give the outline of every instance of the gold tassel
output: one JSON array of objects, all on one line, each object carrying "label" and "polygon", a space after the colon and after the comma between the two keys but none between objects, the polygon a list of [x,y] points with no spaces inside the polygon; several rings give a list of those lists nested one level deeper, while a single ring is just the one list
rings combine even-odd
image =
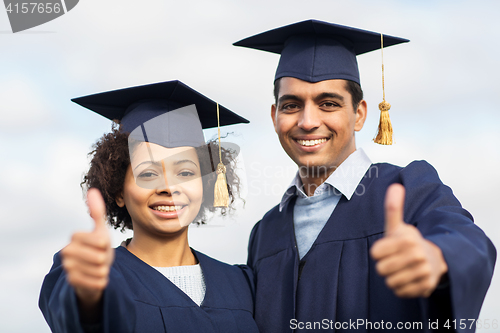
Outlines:
[{"label": "gold tassel", "polygon": [[379,104],[379,108],[381,112],[377,136],[372,140],[376,143],[384,145],[392,145],[393,141],[393,130],[389,115],[389,110],[391,106],[385,99],[384,73],[383,54],[383,34],[381,34],[381,40],[382,62],[382,77],[383,97],[383,101]]},{"label": "gold tassel", "polygon": [[385,145],[392,145],[393,141],[392,136],[393,130],[389,115],[389,110],[391,106],[389,103],[384,100],[384,101],[379,104],[379,108],[381,112],[380,115],[380,119],[378,128],[378,132],[373,142],[380,144]]},{"label": "gold tassel", "polygon": [[214,193],[214,207],[228,207],[229,198],[227,186],[226,178],[225,174],[226,170],[225,166],[220,162],[217,167],[217,179],[215,184]]},{"label": "gold tassel", "polygon": [[217,110],[218,130],[219,150],[219,154],[220,162],[217,167],[216,174],[217,172],[217,178],[214,189],[214,207],[228,207],[229,199],[227,184],[225,173],[226,173],[226,169],[222,161],[221,151],[220,132],[219,109],[219,105],[217,102]]}]

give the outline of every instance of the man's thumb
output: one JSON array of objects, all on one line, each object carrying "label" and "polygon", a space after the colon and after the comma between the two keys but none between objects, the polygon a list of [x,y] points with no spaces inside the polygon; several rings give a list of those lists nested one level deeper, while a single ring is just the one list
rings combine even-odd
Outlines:
[{"label": "man's thumb", "polygon": [[403,218],[404,207],[405,193],[405,189],[403,185],[399,184],[392,184],[388,189],[386,193],[385,200],[385,234],[387,235],[395,231],[398,227],[404,223]]},{"label": "man's thumb", "polygon": [[95,188],[90,188],[87,193],[87,202],[89,209],[90,215],[95,223],[95,231],[100,230],[107,230],[106,226],[105,221],[106,210],[105,203],[99,190]]}]

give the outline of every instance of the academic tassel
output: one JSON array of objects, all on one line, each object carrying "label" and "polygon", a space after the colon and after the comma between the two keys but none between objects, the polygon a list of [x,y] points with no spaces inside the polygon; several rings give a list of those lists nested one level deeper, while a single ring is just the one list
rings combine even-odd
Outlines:
[{"label": "academic tassel", "polygon": [[221,149],[220,129],[219,112],[219,105],[217,102],[217,111],[218,129],[218,133],[219,155],[220,161],[217,167],[216,174],[217,172],[217,178],[214,189],[214,207],[228,207],[229,197],[225,173],[226,173],[226,168],[222,162]]},{"label": "academic tassel", "polygon": [[393,130],[389,115],[389,110],[391,106],[385,99],[384,75],[383,52],[383,34],[381,34],[381,40],[382,62],[382,75],[383,97],[383,101],[379,104],[379,108],[381,112],[380,115],[380,119],[378,128],[378,132],[375,138],[374,137],[374,142],[379,144],[386,145],[392,145],[393,141]]}]

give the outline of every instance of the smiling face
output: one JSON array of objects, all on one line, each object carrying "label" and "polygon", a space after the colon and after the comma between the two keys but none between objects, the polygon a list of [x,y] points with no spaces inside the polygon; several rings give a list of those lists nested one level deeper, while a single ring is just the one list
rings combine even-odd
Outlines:
[{"label": "smiling face", "polygon": [[346,89],[346,82],[342,80],[328,80],[312,83],[289,77],[285,77],[281,79],[277,105],[272,106],[271,114],[276,133],[284,150],[301,169],[315,170],[315,174],[324,173],[323,178],[332,173],[350,154],[356,150],[354,132],[362,129],[366,116],[366,101],[361,101],[355,110],[351,101],[351,95]]},{"label": "smiling face", "polygon": [[195,219],[200,209],[203,199],[203,188],[199,161],[195,149],[190,147],[167,148],[151,143],[139,143],[134,149],[130,156],[131,162],[126,175],[122,194],[116,198],[116,203],[121,207],[125,206],[131,217],[135,236],[139,233],[157,236],[181,232]]}]

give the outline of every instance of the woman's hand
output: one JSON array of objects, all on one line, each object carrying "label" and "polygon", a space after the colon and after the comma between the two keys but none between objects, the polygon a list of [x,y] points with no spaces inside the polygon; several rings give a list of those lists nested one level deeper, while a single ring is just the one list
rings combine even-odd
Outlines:
[{"label": "woman's hand", "polygon": [[63,266],[67,276],[67,280],[70,285],[74,287],[77,296],[82,317],[82,321],[88,322],[94,321],[98,318],[101,298],[109,280],[109,273],[114,257],[114,250],[110,245],[110,237],[105,222],[105,218],[106,210],[104,201],[98,189],[92,188],[88,190],[87,198],[90,214],[95,223],[94,231],[88,232],[78,232],[73,235],[70,244],[65,247],[61,252]]}]

